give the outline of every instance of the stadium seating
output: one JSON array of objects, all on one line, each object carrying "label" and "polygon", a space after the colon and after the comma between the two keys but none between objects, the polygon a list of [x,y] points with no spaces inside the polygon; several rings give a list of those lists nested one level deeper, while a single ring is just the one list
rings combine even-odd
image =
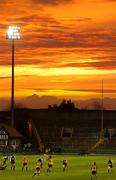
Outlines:
[{"label": "stadium seating", "polygon": [[[100,125],[99,127],[100,122],[92,123],[93,119],[91,118],[90,122],[89,120],[88,122],[85,116],[82,120],[79,116],[79,118],[77,118],[75,113],[70,113],[70,115],[69,117],[69,113],[60,113],[52,112],[54,113],[49,112],[48,111],[46,116],[43,112],[39,113],[34,113],[31,118],[33,121],[40,137],[41,137],[42,143],[43,143],[45,148],[48,147],[50,147],[51,151],[57,152],[59,150],[60,152],[77,153],[82,151],[89,152],[93,146],[99,139],[100,129]],[[65,132],[64,134],[63,132],[65,129],[72,132],[71,133],[71,134]],[[70,136],[68,137],[64,136],[66,135]]]}]

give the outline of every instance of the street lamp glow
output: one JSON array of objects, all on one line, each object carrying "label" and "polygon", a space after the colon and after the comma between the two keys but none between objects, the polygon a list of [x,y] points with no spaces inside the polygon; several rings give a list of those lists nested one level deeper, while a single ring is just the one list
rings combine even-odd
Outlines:
[{"label": "street lamp glow", "polygon": [[18,26],[9,26],[7,33],[7,39],[16,40],[20,39],[20,27]]}]

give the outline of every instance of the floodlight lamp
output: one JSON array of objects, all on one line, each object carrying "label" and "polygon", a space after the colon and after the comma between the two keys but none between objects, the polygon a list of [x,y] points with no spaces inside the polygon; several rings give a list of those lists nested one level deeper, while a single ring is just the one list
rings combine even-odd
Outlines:
[{"label": "floodlight lamp", "polygon": [[9,26],[6,37],[8,38],[6,39],[16,40],[20,39],[20,27],[18,26]]}]

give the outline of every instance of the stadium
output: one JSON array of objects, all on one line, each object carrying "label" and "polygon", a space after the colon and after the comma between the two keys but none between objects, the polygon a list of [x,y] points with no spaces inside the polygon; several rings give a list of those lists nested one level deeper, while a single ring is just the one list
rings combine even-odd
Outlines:
[{"label": "stadium", "polygon": [[116,180],[116,39],[116,0],[0,0],[0,83],[0,180],[29,180],[33,179],[46,180]]},{"label": "stadium", "polygon": [[[2,160],[5,155],[11,156],[14,153],[16,157],[15,178],[31,178],[34,171],[34,167],[36,163],[36,159],[39,158],[45,159],[44,155],[46,154],[47,156],[52,155],[54,163],[53,169],[50,174],[50,178],[55,180],[60,178],[63,179],[86,179],[91,178],[91,164],[95,161],[99,169],[98,176],[103,179],[108,179],[110,178],[115,179],[115,171],[107,175],[107,163],[109,158],[115,162],[116,158],[115,153],[116,155],[116,111],[112,111],[104,110],[104,116],[103,123],[104,127],[101,135],[101,110],[80,110],[76,109],[72,110],[66,110],[42,109],[15,109],[15,128],[12,129],[10,126],[10,122],[9,118],[10,112],[0,112],[0,141],[1,163],[2,165]],[[27,156],[29,161],[28,166],[28,173],[24,171],[23,173],[21,170],[21,159],[23,156]],[[8,159],[6,170],[2,171],[0,176],[4,179],[7,178],[7,174],[4,178],[4,174],[10,173],[13,180],[13,173],[10,169],[10,163]],[[43,164],[43,167],[40,174],[40,179],[46,178],[46,173],[47,165],[46,160]],[[68,165],[65,173],[62,175],[62,163],[61,163],[64,158],[68,161]]]}]

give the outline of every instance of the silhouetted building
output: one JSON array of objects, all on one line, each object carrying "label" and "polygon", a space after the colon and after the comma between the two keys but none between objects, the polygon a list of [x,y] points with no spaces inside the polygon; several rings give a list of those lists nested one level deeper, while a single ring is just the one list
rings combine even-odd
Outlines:
[{"label": "silhouetted building", "polygon": [[23,137],[16,129],[12,127],[2,123],[0,125],[0,147],[9,147],[9,146],[13,148],[14,149],[20,146],[21,145],[21,141]]}]

